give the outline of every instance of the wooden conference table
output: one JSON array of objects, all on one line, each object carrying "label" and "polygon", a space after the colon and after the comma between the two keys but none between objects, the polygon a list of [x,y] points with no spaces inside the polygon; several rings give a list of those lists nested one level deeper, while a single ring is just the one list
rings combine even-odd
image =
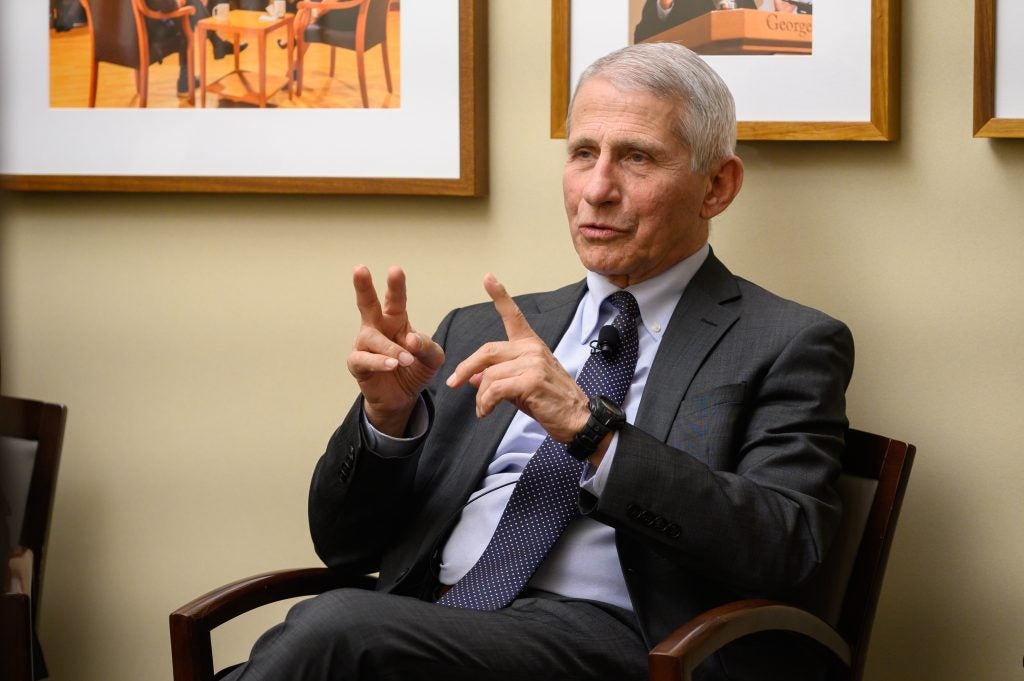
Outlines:
[{"label": "wooden conference table", "polygon": [[[279,18],[273,18],[267,12],[244,10],[231,10],[224,20],[213,15],[196,23],[196,42],[201,46],[199,70],[200,88],[200,106],[205,108],[207,91],[231,100],[250,103],[266,108],[269,91],[272,95],[287,86],[289,100],[293,98],[294,44],[294,14],[288,13]],[[207,58],[206,39],[209,31],[215,31],[223,38],[234,43],[234,69],[211,83],[207,82]],[[285,75],[269,77],[267,73],[267,40],[269,35],[283,28],[286,32],[288,68]],[[257,82],[256,88],[251,80],[253,73],[241,69],[239,47],[243,37],[257,45],[258,65],[255,75]]]}]

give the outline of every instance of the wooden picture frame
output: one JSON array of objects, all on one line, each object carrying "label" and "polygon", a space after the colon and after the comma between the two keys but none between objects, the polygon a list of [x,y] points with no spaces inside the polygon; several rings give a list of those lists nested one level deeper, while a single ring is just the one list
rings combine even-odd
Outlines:
[{"label": "wooden picture frame", "polygon": [[[864,65],[871,70],[867,80],[870,84],[870,113],[864,120],[779,121],[743,120],[738,121],[738,139],[743,140],[815,140],[892,141],[899,137],[899,60],[901,0],[870,0],[870,64]],[[571,94],[571,0],[552,0],[551,109],[551,137],[565,137],[565,118]]]},{"label": "wooden picture frame", "polygon": [[[452,95],[441,95],[458,101],[444,101],[445,111],[458,111],[458,124],[445,139],[456,140],[444,149],[446,172],[436,175],[420,172],[425,163],[413,164],[415,168],[409,177],[400,173],[369,177],[333,177],[315,174],[299,176],[245,176],[239,173],[211,172],[203,175],[118,173],[116,167],[110,173],[66,172],[61,166],[61,149],[52,150],[52,172],[21,172],[4,161],[4,149],[0,147],[0,189],[19,191],[183,192],[224,193],[440,195],[478,197],[488,193],[488,169],[487,0],[451,0],[450,17],[457,11],[458,26],[445,29],[457,36],[457,58],[453,55],[450,61],[454,66],[443,73]],[[178,114],[183,125],[193,125],[196,112],[173,110],[118,110],[119,115],[137,114],[152,117]],[[262,121],[249,116],[263,111],[240,111],[239,126],[252,125],[254,134],[261,134]],[[395,114],[395,110],[344,110],[358,121],[366,121],[366,116]],[[86,117],[97,110],[73,109],[60,112],[63,116]],[[0,118],[7,126],[12,118],[4,103],[0,103]],[[293,112],[266,110],[277,116],[270,125],[276,125]],[[423,98],[430,97],[431,82],[416,87]],[[48,113],[44,104],[38,106],[44,115]],[[404,163],[397,153],[394,163]],[[34,123],[23,128],[46,126]],[[40,5],[37,12],[42,16],[45,11]]]},{"label": "wooden picture frame", "polygon": [[1024,138],[1024,118],[997,117],[996,104],[997,58],[996,52],[997,36],[997,10],[998,0],[976,0],[975,5],[974,95],[973,121],[973,137],[978,138]]}]

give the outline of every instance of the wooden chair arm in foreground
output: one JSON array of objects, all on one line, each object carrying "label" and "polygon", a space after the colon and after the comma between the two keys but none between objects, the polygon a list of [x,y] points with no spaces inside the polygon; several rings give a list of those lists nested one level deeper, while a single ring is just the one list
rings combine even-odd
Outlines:
[{"label": "wooden chair arm in foreground", "polygon": [[[649,652],[649,678],[653,681],[690,681],[693,670],[707,657],[730,642],[747,635],[767,631],[791,631],[813,639],[832,652],[835,661],[833,679],[840,681],[861,681],[871,629],[891,543],[915,452],[914,445],[855,430],[848,430],[842,462],[843,471],[838,485],[845,513],[828,557],[802,593],[798,604],[764,600],[742,600],[715,607],[684,624]],[[174,681],[212,681],[214,675],[209,631],[235,616],[271,602],[343,587],[374,588],[374,577],[340,577],[324,567],[269,573],[240,581],[206,594],[170,614],[170,624]]]}]

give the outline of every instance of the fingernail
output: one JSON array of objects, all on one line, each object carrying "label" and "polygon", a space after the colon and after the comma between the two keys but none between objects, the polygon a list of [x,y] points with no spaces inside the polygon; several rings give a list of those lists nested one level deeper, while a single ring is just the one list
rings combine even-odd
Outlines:
[{"label": "fingernail", "polygon": [[385,366],[389,369],[393,369],[397,367],[399,363],[397,359],[391,358],[387,358],[385,361]]},{"label": "fingernail", "polygon": [[411,354],[407,352],[401,352],[398,361],[404,366],[408,366],[412,364],[415,360]]},{"label": "fingernail", "polygon": [[456,378],[454,374],[451,374],[446,381],[446,385],[449,387],[454,387],[456,382]]}]

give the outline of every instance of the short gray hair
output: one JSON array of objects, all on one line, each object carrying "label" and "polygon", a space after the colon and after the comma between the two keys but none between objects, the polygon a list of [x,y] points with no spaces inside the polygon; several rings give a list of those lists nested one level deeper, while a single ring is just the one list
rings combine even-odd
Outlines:
[{"label": "short gray hair", "polygon": [[[687,48],[675,43],[654,42],[638,44],[619,49],[595,61],[581,75],[569,107],[570,119],[576,91],[590,78],[603,77],[622,90],[643,90],[678,103],[679,118],[676,133],[691,153],[691,170],[705,175],[720,161],[734,154],[736,139],[736,117],[734,100],[724,81],[701,57]],[[567,117],[566,128],[568,136],[570,125]]]}]

